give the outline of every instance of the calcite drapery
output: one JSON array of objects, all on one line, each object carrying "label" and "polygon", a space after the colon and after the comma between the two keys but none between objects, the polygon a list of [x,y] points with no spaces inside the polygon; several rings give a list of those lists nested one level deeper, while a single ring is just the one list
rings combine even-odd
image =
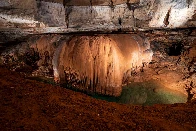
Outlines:
[{"label": "calcite drapery", "polygon": [[149,43],[145,42],[142,38],[137,35],[110,34],[112,35],[83,36],[79,36],[71,38],[68,42],[63,42],[56,50],[55,54],[53,58],[53,67],[55,80],[60,80],[60,82],[67,82],[72,84],[72,86],[77,86],[83,90],[91,91],[109,95],[119,96],[121,92],[122,88],[122,84],[123,78],[127,71],[134,68],[142,67],[144,62],[150,62],[152,57],[152,52],[150,49]]}]

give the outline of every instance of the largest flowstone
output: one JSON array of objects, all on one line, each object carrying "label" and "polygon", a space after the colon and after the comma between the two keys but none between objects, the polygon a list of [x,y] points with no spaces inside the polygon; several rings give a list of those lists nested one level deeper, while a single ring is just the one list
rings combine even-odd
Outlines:
[{"label": "largest flowstone", "polygon": [[49,76],[49,77],[53,76],[55,81],[67,86],[89,92],[104,94],[104,95],[119,96],[122,90],[122,86],[126,81],[132,72],[141,68],[151,61],[153,53],[150,48],[150,44],[147,39],[142,38],[138,35],[134,34],[110,34],[106,35],[100,34],[98,35],[44,35],[30,38],[27,42],[25,42],[3,52],[1,56],[1,59],[4,65],[11,65],[13,70],[25,70],[28,68],[26,66],[33,68],[32,75],[35,76]]},{"label": "largest flowstone", "polygon": [[152,53],[150,49],[149,43],[137,35],[124,35],[108,35],[86,36],[77,36],[73,37],[68,41],[61,44],[56,50],[54,54],[52,64],[53,62],[54,78],[55,80],[67,84],[85,91],[92,92],[100,93],[106,95],[118,96],[121,94],[123,81],[127,76],[130,71],[142,66],[146,63],[150,62],[152,57]]}]

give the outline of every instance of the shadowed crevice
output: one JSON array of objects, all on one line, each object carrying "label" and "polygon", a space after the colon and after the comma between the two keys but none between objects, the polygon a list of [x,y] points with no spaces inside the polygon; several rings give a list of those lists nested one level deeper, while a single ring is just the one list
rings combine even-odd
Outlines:
[{"label": "shadowed crevice", "polygon": [[170,8],[167,13],[166,15],[163,23],[164,23],[166,27],[169,25],[169,19],[171,11],[171,8]]}]

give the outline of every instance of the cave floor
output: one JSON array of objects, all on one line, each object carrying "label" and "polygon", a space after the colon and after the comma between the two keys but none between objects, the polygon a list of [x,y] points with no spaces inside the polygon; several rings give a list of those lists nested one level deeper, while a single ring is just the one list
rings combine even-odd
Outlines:
[{"label": "cave floor", "polygon": [[196,130],[196,101],[184,104],[159,105],[147,106],[126,105],[96,99],[81,93],[72,91],[67,89],[32,80],[27,79],[22,75],[16,72],[12,72],[0,66],[0,130],[71,130],[152,130],[187,130],[192,131]]}]

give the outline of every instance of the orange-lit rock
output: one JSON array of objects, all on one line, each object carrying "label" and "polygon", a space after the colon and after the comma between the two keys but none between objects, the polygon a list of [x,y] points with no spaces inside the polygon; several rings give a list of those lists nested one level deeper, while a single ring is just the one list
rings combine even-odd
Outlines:
[{"label": "orange-lit rock", "polygon": [[147,39],[142,39],[139,35],[133,34],[109,34],[107,35],[102,34],[98,35],[77,35],[73,36],[53,35],[45,35],[29,39],[29,44],[23,44],[10,52],[14,53],[4,53],[6,57],[6,54],[12,55],[9,57],[16,57],[16,61],[22,62],[18,58],[22,56],[24,63],[30,66],[33,65],[39,69],[34,70],[32,74],[34,76],[54,76],[54,81],[58,83],[65,83],[65,84],[82,90],[104,94],[108,95],[119,96],[121,93],[123,83],[125,83],[127,79],[131,74],[132,71],[138,70],[151,61],[153,53],[150,48],[150,44]]},{"label": "orange-lit rock", "polygon": [[81,36],[73,37],[69,42],[65,42],[61,45],[60,45],[56,51],[56,55],[53,59],[53,63],[54,73],[55,79],[59,78],[61,82],[66,82],[76,86],[78,85],[78,87],[91,92],[97,92],[103,94],[118,96],[120,95],[122,88],[123,77],[125,77],[125,75],[129,70],[137,68],[142,67],[144,62],[151,62],[152,52],[150,51],[147,53],[144,51],[150,50],[149,47],[148,43],[144,43],[143,39],[136,35],[118,35],[109,35],[87,36]]}]

